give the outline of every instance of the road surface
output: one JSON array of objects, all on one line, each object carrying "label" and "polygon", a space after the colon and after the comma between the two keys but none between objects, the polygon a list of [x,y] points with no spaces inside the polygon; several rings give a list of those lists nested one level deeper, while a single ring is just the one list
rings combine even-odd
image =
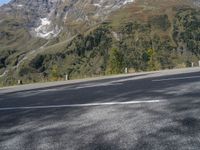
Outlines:
[{"label": "road surface", "polygon": [[74,82],[49,86],[40,86],[36,87],[32,85],[2,89],[0,91],[0,150],[127,150],[152,150],[156,149],[163,150],[190,150],[200,149],[200,67],[194,69],[190,69],[170,71],[152,72],[141,74],[136,74],[117,77],[112,77],[86,81],[82,82]]}]

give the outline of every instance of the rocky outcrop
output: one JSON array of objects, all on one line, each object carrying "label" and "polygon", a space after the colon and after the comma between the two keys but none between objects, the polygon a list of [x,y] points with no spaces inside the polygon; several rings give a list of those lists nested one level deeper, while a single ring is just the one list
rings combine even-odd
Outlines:
[{"label": "rocky outcrop", "polygon": [[61,31],[61,30],[65,28],[65,31],[70,32],[68,25],[72,23],[81,24],[93,25],[98,22],[104,20],[112,11],[116,10],[129,3],[135,2],[132,0],[36,0],[13,0],[8,4],[1,7],[3,13],[9,15],[17,15],[22,17],[27,20],[27,25],[32,35],[48,39],[57,36]]}]

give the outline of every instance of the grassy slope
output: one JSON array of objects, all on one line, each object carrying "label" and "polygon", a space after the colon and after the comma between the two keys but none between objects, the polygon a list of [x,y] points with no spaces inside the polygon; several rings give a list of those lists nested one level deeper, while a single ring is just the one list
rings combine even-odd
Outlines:
[{"label": "grassy slope", "polygon": [[[72,78],[83,77],[108,73],[112,66],[110,59],[112,54],[112,49],[114,48],[118,49],[117,54],[123,55],[121,66],[121,72],[125,66],[137,71],[144,70],[149,70],[169,68],[183,66],[197,60],[200,53],[198,52],[194,53],[193,51],[187,49],[187,43],[182,41],[187,40],[187,37],[182,40],[180,35],[187,33],[184,24],[181,20],[176,21],[178,17],[181,18],[185,14],[177,15],[181,10],[178,8],[184,8],[183,11],[186,15],[192,16],[189,6],[189,1],[176,0],[140,0],[133,4],[116,12],[112,13],[106,22],[95,27],[77,36],[70,40],[67,40],[64,34],[59,37],[48,42],[48,44],[39,52],[33,55],[23,63],[17,72],[14,69],[4,80],[6,85],[15,83],[17,79],[21,78],[26,82],[34,82],[44,80],[55,80],[62,79],[65,74],[70,74]],[[16,26],[23,26],[23,21],[8,19],[8,22],[3,23],[0,29],[10,34],[12,38],[6,37],[0,38],[0,43],[3,45],[1,50],[16,49],[21,52],[40,47],[47,41],[44,40],[31,38],[28,32],[23,27],[16,30]],[[194,34],[198,34],[199,27],[196,25],[195,30],[191,30]],[[149,56],[148,51],[149,49],[153,49],[153,53],[151,57]],[[8,57],[17,57],[15,52]],[[174,36],[175,29],[179,35]],[[199,39],[195,39],[197,44]],[[114,31],[116,34],[114,37],[113,33]],[[76,26],[80,28],[80,24]],[[118,39],[115,38],[117,34]],[[12,76],[14,72],[15,77]],[[116,59],[114,62],[117,64]]]},{"label": "grassy slope", "polygon": [[[188,18],[190,13],[186,13],[191,10],[189,9],[193,9],[195,10],[194,6],[190,3],[192,2],[188,0],[182,1],[184,0],[161,0],[163,1],[157,0],[137,0],[135,4],[131,5],[127,8],[125,8],[117,12],[112,13],[114,14],[109,18],[112,27],[116,32],[120,30],[120,27],[128,22],[132,22],[136,21],[141,23],[142,24],[146,24],[150,23],[152,25],[152,29],[148,38],[153,38],[154,35],[158,35],[160,38],[164,40],[169,39],[171,46],[176,48],[177,50],[178,48],[186,46],[181,42],[177,40],[181,40],[179,38],[181,37],[178,37],[178,39],[173,37],[174,31],[174,23],[177,18],[176,17],[176,16],[180,9],[184,8],[183,11],[187,15],[185,19],[187,19]],[[183,52],[186,54],[180,56],[182,57],[176,58],[175,62],[178,66],[179,65],[187,59],[190,61],[196,61],[198,60],[198,56],[194,56],[194,54],[189,50],[188,52],[187,50]],[[158,20],[151,19],[161,16],[162,15],[167,15],[170,25],[168,29],[164,30],[160,28]],[[196,26],[197,30],[199,30],[200,26]],[[199,11],[195,12],[198,14],[197,16],[199,15]],[[156,21],[153,24],[152,21]],[[185,28],[181,30],[185,31]],[[198,17],[196,21],[197,23],[198,19]],[[180,25],[180,29],[181,27],[182,25]],[[143,36],[147,36],[149,35],[145,35]],[[183,21],[182,23],[178,23],[183,24]],[[199,54],[198,52],[197,55]]]},{"label": "grassy slope", "polygon": [[[26,30],[26,25],[25,22],[27,21],[19,17],[8,16],[4,17],[1,17],[0,28],[0,54],[1,52],[0,59],[0,76],[7,69],[11,69],[10,76],[16,76],[16,71],[12,70],[25,55],[30,51],[37,49],[46,42],[46,40],[37,38],[33,38],[30,34],[28,30]],[[0,78],[0,80],[5,80],[5,78]],[[8,76],[5,77],[8,78]]]},{"label": "grassy slope", "polygon": [[[4,59],[9,59],[13,61],[13,62],[8,63],[14,65],[16,64],[18,60],[17,60],[20,56],[20,55],[24,54],[28,51],[36,49],[46,41],[42,39],[40,39],[32,38],[28,31],[25,28],[24,20],[19,18],[18,18],[6,17],[8,18],[3,18],[3,20],[0,24],[0,35],[1,33],[0,40],[0,50],[2,54],[5,53],[6,51],[10,51],[14,54],[10,56],[9,57]],[[2,55],[1,55],[1,57],[5,57]]]}]

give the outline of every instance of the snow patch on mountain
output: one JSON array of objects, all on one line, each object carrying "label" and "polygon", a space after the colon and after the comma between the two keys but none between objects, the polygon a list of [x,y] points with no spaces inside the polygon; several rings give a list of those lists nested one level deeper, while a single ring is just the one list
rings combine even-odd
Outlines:
[{"label": "snow patch on mountain", "polygon": [[96,8],[97,6],[97,8],[96,12],[94,16],[97,17],[101,17],[103,18],[113,11],[117,10],[118,9],[119,9],[125,5],[127,5],[127,4],[135,2],[135,0],[109,0],[111,1],[105,0],[96,1],[98,0],[94,1],[93,0],[93,4]]},{"label": "snow patch on mountain", "polygon": [[46,26],[48,26],[52,23],[51,22],[49,19],[45,18],[40,18],[41,22],[41,24],[38,28],[38,29],[42,28]]},{"label": "snow patch on mountain", "polygon": [[40,18],[40,25],[37,27],[33,29],[33,30],[35,36],[47,39],[51,39],[50,38],[58,36],[58,35],[61,31],[61,30],[57,25],[54,27],[51,21],[47,18]]},{"label": "snow patch on mountain", "polygon": [[94,5],[94,6],[98,7],[102,7],[101,4],[96,3],[92,5]]},{"label": "snow patch on mountain", "polygon": [[106,7],[106,9],[110,9],[110,11],[114,10],[111,8],[119,8],[123,6],[124,5],[129,4],[127,3],[132,3],[136,0],[113,0],[109,2],[106,0],[102,0],[95,2],[93,0],[93,5],[102,9],[103,11]]},{"label": "snow patch on mountain", "polygon": [[126,4],[134,2],[134,0],[125,0],[123,4],[126,5]]},{"label": "snow patch on mountain", "polygon": [[23,5],[21,4],[15,6],[19,7],[23,7]]}]

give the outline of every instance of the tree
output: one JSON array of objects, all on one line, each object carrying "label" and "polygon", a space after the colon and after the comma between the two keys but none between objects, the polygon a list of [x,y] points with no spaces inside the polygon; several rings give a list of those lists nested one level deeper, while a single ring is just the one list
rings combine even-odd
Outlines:
[{"label": "tree", "polygon": [[123,54],[116,48],[112,48],[110,52],[109,63],[109,73],[111,74],[115,74],[122,73],[123,71]]},{"label": "tree", "polygon": [[58,81],[59,75],[58,69],[59,70],[57,65],[53,65],[51,71],[51,76],[52,80],[56,81],[57,79]]},{"label": "tree", "polygon": [[149,49],[147,50],[148,62],[148,67],[150,71],[155,70],[156,70],[160,69],[160,65],[156,59],[156,53],[154,49]]}]

